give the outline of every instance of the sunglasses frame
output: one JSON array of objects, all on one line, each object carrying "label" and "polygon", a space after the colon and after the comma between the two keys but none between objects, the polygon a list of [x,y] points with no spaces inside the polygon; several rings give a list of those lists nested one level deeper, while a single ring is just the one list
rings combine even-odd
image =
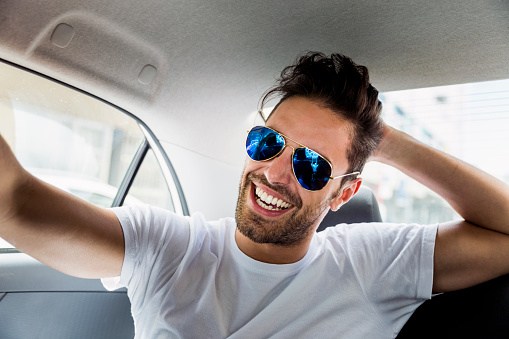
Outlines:
[{"label": "sunglasses frame", "polygon": [[[292,166],[292,171],[295,178],[301,187],[308,191],[316,192],[321,190],[326,187],[329,181],[321,188],[316,190],[307,189],[300,183],[295,172],[293,159],[295,154],[295,151],[299,149],[307,149],[315,153],[329,164],[332,174],[333,172],[333,168],[332,164],[328,159],[312,149],[295,140],[272,128],[265,126],[255,126],[248,131],[247,132],[248,136],[251,131],[255,128],[260,127],[266,128],[283,137],[284,144],[280,151],[272,157],[262,160],[254,160],[248,155],[251,160],[257,162],[262,162],[269,161],[281,155],[286,147],[290,147],[292,150],[292,158],[291,162]],[[349,173],[334,177],[330,176],[328,178],[332,180],[345,177],[351,175],[358,175],[361,173],[358,171],[354,171],[356,172]],[[301,146],[297,148],[287,144],[287,139]]]}]

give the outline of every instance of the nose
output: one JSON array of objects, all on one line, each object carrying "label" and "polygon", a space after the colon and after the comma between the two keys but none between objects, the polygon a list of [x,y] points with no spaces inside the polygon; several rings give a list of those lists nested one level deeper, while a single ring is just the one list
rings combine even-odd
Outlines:
[{"label": "nose", "polygon": [[267,162],[267,166],[264,173],[268,181],[272,184],[289,184],[293,177],[292,160],[293,148],[287,145],[283,151],[280,155],[273,159]]}]

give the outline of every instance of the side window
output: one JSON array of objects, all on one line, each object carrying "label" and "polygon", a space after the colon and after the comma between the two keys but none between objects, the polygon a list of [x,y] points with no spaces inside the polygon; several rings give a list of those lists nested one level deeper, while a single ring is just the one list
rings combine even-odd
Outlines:
[{"label": "side window", "polygon": [[[453,155],[509,183],[509,165],[505,160],[509,155],[507,146],[509,142],[509,116],[506,111],[509,106],[509,80],[494,81],[409,90],[384,93],[380,96],[383,103],[383,118],[389,124],[417,138],[422,142]],[[407,177],[392,167],[373,162],[367,164],[363,176],[363,183],[371,187],[377,197],[383,220],[390,222],[415,222],[426,224],[458,219],[459,215],[439,196],[426,187]]]},{"label": "side window", "polygon": [[124,205],[130,205],[141,201],[148,204],[166,209],[173,210],[174,208],[172,197],[154,153],[153,150],[149,149],[141,165],[124,202]]},{"label": "side window", "polygon": [[[113,207],[123,201],[127,203],[148,203],[174,211],[173,199],[168,188],[167,176],[163,175],[162,166],[167,166],[158,162],[147,140],[148,135],[136,119],[110,105],[68,87],[9,65],[0,63],[0,72],[3,80],[0,84],[0,132],[10,145],[22,165],[35,176],[59,188],[101,207]],[[147,147],[143,157],[136,157],[141,146]],[[135,164],[139,170],[134,173],[129,172],[134,162],[141,162]],[[0,248],[12,247],[0,238]],[[128,198],[125,181],[129,181],[130,191]]]}]

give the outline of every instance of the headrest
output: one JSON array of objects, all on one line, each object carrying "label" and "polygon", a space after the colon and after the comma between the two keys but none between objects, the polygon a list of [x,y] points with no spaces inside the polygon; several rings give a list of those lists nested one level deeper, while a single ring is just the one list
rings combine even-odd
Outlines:
[{"label": "headrest", "polygon": [[371,189],[362,185],[358,192],[345,204],[337,211],[329,211],[316,231],[321,231],[330,226],[334,226],[341,223],[350,223],[373,222],[381,222],[382,220],[377,201]]}]

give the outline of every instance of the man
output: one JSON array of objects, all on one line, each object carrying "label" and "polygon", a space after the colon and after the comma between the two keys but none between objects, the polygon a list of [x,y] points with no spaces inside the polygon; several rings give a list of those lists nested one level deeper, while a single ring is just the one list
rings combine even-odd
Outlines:
[{"label": "man", "polygon": [[[101,278],[111,288],[127,286],[138,338],[201,337],[263,338],[268,337],[394,338],[412,312],[432,293],[467,287],[509,272],[509,190],[507,185],[461,161],[422,144],[409,136],[382,123],[377,92],[369,83],[367,70],[341,55],[308,54],[282,72],[278,85],[262,100],[278,94],[282,98],[265,125],[253,128],[248,135],[246,146],[248,155],[241,182],[236,217],[207,223],[200,214],[185,218],[148,206],[133,208],[101,209],[62,192],[34,178],[22,169],[2,138],[0,147],[0,235],[24,252],[67,274],[89,278]],[[329,209],[337,210],[357,192],[362,180],[358,175],[370,155],[371,159],[394,166],[444,197],[465,220],[430,226],[377,224],[339,225],[318,234],[314,231]]]}]

